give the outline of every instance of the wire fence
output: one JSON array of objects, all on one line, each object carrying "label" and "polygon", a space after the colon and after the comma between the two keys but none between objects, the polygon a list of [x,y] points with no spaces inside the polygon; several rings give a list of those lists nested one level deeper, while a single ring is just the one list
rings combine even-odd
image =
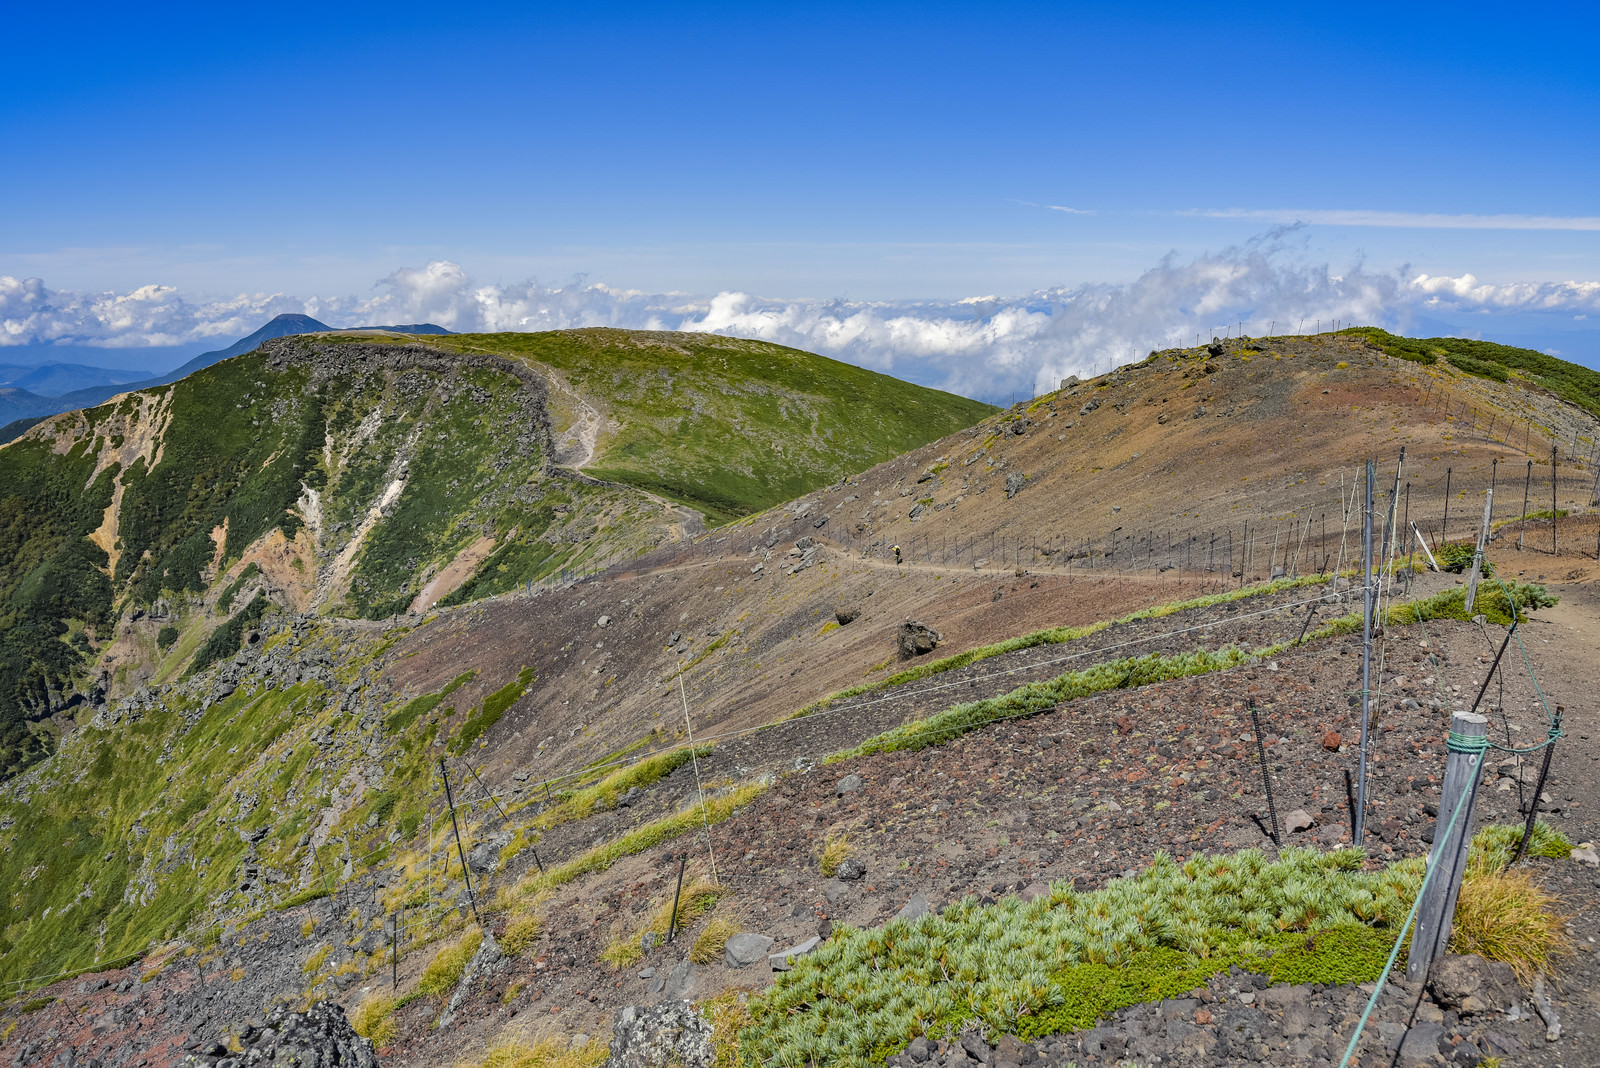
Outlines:
[{"label": "wire fence", "polygon": [[[1359,548],[1360,533],[1351,534],[1356,486],[1341,487],[1332,511],[1340,526],[1337,534],[1323,527],[1324,512],[1280,521],[1269,530],[1241,528],[1237,541],[1227,532],[1175,540],[1156,531],[1125,533],[1116,539],[1070,541],[1066,535],[1028,536],[992,535],[984,555],[1033,566],[1040,559],[1093,575],[1115,568],[1131,574],[1147,568],[1158,574],[1169,559],[1206,577],[1218,589],[1237,586],[1255,562],[1279,577],[1348,573]],[[716,746],[779,728],[791,737],[784,744],[784,764],[819,763],[828,753],[810,752],[796,732],[820,731],[832,718],[847,715],[865,723],[862,713],[899,704],[914,705],[964,689],[993,685],[1009,677],[1038,674],[1091,658],[1100,659],[1203,633],[1213,638],[1231,628],[1276,619],[1288,635],[1309,609],[1298,631],[1303,637],[1327,591],[1317,586],[1314,593],[1280,592],[1269,605],[1172,628],[1106,639],[1051,655],[1032,654],[1029,662],[840,700],[802,718],[774,724],[697,734],[696,744]],[[398,942],[429,941],[446,917],[471,905],[461,890],[465,868],[450,848],[442,824],[444,790],[431,780],[428,795],[420,903],[413,897],[397,910],[407,916],[392,929]],[[1447,538],[1448,496],[1437,518],[1409,520],[1409,485],[1402,497],[1398,470],[1387,495],[1376,493],[1387,519],[1374,574],[1343,592],[1351,596],[1371,588],[1380,611],[1406,601],[1410,571],[1404,562],[1416,549],[1417,535],[1432,536],[1439,545]],[[529,782],[516,790],[490,790],[467,761],[454,762],[475,787],[455,802],[469,816],[468,836],[486,821],[506,830],[516,824],[517,813],[531,809],[534,818],[560,802],[568,784],[630,765],[651,754],[636,754]],[[364,876],[367,881],[366,897],[376,911],[380,898],[370,878],[376,866],[408,848],[402,842],[386,842],[361,854],[349,854],[347,842],[331,841],[311,851],[302,870],[318,869],[315,880],[303,875],[296,889],[264,905],[277,910],[323,897],[333,897],[331,911],[338,912],[340,892],[355,895]],[[1493,708],[1501,718],[1507,742],[1492,745],[1518,759],[1549,748],[1560,736],[1560,708],[1552,709],[1539,685],[1519,627],[1511,626],[1505,644],[1515,640],[1536,709],[1542,713],[1547,736],[1535,745],[1512,745],[1505,671],[1496,657],[1501,689]],[[900,547],[908,561],[978,560],[979,538],[953,544],[929,536]],[[89,971],[124,965],[148,954],[149,949],[2,983],[0,989],[16,992]],[[1360,696],[1380,702],[1395,696],[1385,691],[1386,666],[1392,651],[1388,627],[1378,639],[1376,684]],[[883,550],[881,537],[843,543],[867,552]],[[998,715],[975,724],[973,729],[1010,718]],[[1429,643],[1437,641],[1425,620],[1419,620]],[[709,847],[709,825],[694,832]],[[723,870],[718,879],[744,878]],[[1494,669],[1481,682],[1486,693]],[[490,893],[492,883],[485,883],[478,896]],[[1437,667],[1442,682],[1448,668]],[[206,927],[225,928],[217,920]]]}]

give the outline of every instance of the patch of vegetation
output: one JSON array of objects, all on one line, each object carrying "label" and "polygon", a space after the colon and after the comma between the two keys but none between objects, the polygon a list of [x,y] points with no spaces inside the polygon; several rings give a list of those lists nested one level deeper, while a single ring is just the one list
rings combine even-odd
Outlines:
[{"label": "patch of vegetation", "polygon": [[[773,344],[709,335],[643,333],[604,328],[539,333],[453,336],[429,340],[438,347],[499,353],[551,368],[578,392],[600,400],[621,429],[600,438],[588,474],[655,492],[702,511],[716,523],[759,511],[973,424],[997,410],[988,405],[902,382],[864,369]],[[865,409],[875,413],[866,426],[858,415]]]},{"label": "patch of vegetation", "polygon": [[50,736],[30,728],[30,722],[42,719],[53,709],[52,693],[70,693],[87,662],[84,648],[65,642],[71,621],[103,634],[112,624],[113,588],[105,573],[110,557],[87,537],[100,525],[120,469],[116,464],[95,476],[96,459],[89,439],[58,455],[47,441],[24,439],[0,449],[0,778],[8,777],[46,755]]},{"label": "patch of vegetation", "polygon": [[1550,972],[1555,961],[1572,952],[1572,940],[1566,925],[1570,918],[1561,912],[1558,900],[1535,881],[1532,871],[1521,868],[1513,870],[1470,870],[1463,879],[1451,930],[1450,947],[1453,952],[1478,955],[1510,965],[1522,985],[1529,986],[1536,975]]},{"label": "patch of vegetation", "polygon": [[[1468,872],[1488,874],[1507,869],[1522,840],[1524,831],[1523,825],[1489,825],[1478,831],[1472,838],[1468,861]],[[1543,820],[1536,820],[1525,856],[1558,859],[1565,859],[1570,856],[1573,846],[1570,840]]]},{"label": "patch of vegetation", "polygon": [[1600,418],[1600,372],[1534,350],[1461,338],[1414,339],[1396,336],[1376,328],[1361,327],[1339,331],[1343,334],[1360,335],[1388,355],[1424,364],[1434,364],[1441,356],[1462,371],[1507,382],[1509,371],[1516,371],[1535,381],[1558,396]]},{"label": "patch of vegetation", "polygon": [[598,845],[561,865],[523,878],[507,896],[513,900],[569,882],[585,874],[606,870],[622,857],[636,854],[699,827],[723,822],[766,790],[769,784],[757,782],[736,788],[721,796],[707,800],[703,806],[697,802],[688,804],[677,812],[638,827],[618,838]]},{"label": "patch of vegetation", "polygon": [[1216,652],[1202,651],[1172,656],[1157,654],[1112,660],[1048,680],[1027,684],[998,697],[955,705],[923,719],[914,720],[869,739],[855,747],[825,758],[830,763],[875,753],[919,749],[942,744],[990,722],[1036,714],[1054,708],[1057,704],[1109,690],[1129,688],[1221,670],[1241,664],[1252,658],[1250,653],[1231,648]]},{"label": "patch of vegetation", "polygon": [[1182,992],[1235,964],[1293,982],[1349,982],[1376,977],[1420,883],[1425,862],[1415,858],[1372,873],[1361,870],[1363,855],[1357,849],[1324,853],[1290,848],[1274,863],[1254,849],[1227,856],[1196,856],[1181,866],[1162,854],[1139,876],[1117,880],[1097,892],[1078,894],[1062,882],[1030,903],[1013,898],[985,908],[969,897],[936,915],[866,931],[845,928],[749,1002],[749,1023],[740,1034],[740,1056],[746,1064],[877,1064],[917,1034],[948,1035],[975,1021],[991,1032],[1030,1038],[1065,1027],[1081,1027],[1120,1007]]},{"label": "patch of vegetation", "polygon": [[[1483,614],[1488,622],[1509,627],[1514,614],[1519,621],[1527,621],[1526,611],[1557,604],[1559,599],[1550,595],[1543,585],[1497,580],[1479,586],[1473,614]],[[1419,601],[1394,606],[1386,612],[1386,621],[1398,624],[1413,623],[1429,619],[1446,618],[1468,621],[1473,617],[1465,610],[1465,589],[1451,589]]]},{"label": "patch of vegetation", "polygon": [[[1433,555],[1442,571],[1460,574],[1470,569],[1476,550],[1475,545],[1463,543],[1445,543]],[[1491,561],[1484,559],[1481,566],[1481,574],[1487,577],[1493,575],[1494,569]]]},{"label": "patch of vegetation", "polygon": [[681,671],[686,671],[700,664],[713,654],[725,646],[734,636],[734,632],[730,630],[724,632],[711,641],[708,645],[680,668]]},{"label": "patch of vegetation", "polygon": [[406,730],[417,719],[430,713],[448,696],[478,673],[473,669],[461,674],[436,693],[424,695],[412,699],[386,717],[384,723],[386,730],[392,734],[398,734]]},{"label": "patch of vegetation", "polygon": [[[1298,587],[1327,582],[1325,576],[1313,575],[1271,582],[1142,609],[1114,621],[1102,621],[1075,627],[1053,627],[979,647],[957,654],[914,664],[883,679],[854,686],[830,695],[803,708],[795,718],[823,710],[838,701],[896,686],[965,667],[973,663],[1012,652],[1042,645],[1068,643],[1099,632],[1113,626],[1150,618],[1159,618],[1185,611],[1213,606]],[[873,670],[888,666],[886,662]]]},{"label": "patch of vegetation", "polygon": [[689,953],[690,960],[700,965],[712,965],[722,958],[727,940],[740,931],[740,925],[731,919],[723,917],[712,919],[696,938]]},{"label": "patch of vegetation", "polygon": [[258,564],[253,561],[244,568],[236,579],[227,586],[219,596],[216,603],[218,613],[227,613],[231,608],[233,600],[241,589],[253,578],[262,573]]},{"label": "patch of vegetation", "polygon": [[231,656],[239,650],[247,629],[259,621],[273,604],[259,592],[246,607],[214,631],[204,644],[195,652],[188,674],[194,675],[214,663]]},{"label": "patch of vegetation", "polygon": [[158,648],[164,651],[170,648],[178,639],[180,635],[179,628],[170,624],[162,626],[158,631],[156,640]]},{"label": "patch of vegetation", "polygon": [[1458,369],[1469,374],[1505,383],[1509,376],[1506,368],[1498,363],[1477,359],[1457,352],[1448,356],[1449,362]]},{"label": "patch of vegetation", "polygon": [[503,952],[511,956],[518,955],[536,940],[542,928],[542,920],[538,915],[530,911],[519,911],[511,916],[502,935],[498,938],[498,942]]},{"label": "patch of vegetation", "polygon": [[396,1002],[392,996],[380,993],[372,993],[362,1001],[350,1018],[351,1027],[357,1034],[370,1040],[374,1046],[381,1049],[394,1041],[398,1033],[398,1027],[394,1017]]},{"label": "patch of vegetation", "polygon": [[455,755],[461,755],[486,731],[498,721],[507,709],[520,699],[535,678],[534,670],[525,667],[514,680],[485,698],[481,706],[467,718],[447,745],[448,751]]},{"label": "patch of vegetation", "polygon": [[847,834],[841,833],[834,835],[830,834],[825,840],[819,858],[819,871],[824,877],[831,878],[836,874],[840,864],[851,855],[852,850]]},{"label": "patch of vegetation", "polygon": [[713,747],[707,745],[692,748],[683,747],[654,754],[627,767],[616,770],[598,782],[564,797],[559,804],[540,814],[531,825],[539,829],[547,829],[584,818],[601,808],[614,807],[619,798],[635,787],[642,789],[657,782],[693,759],[705,759],[711,755]]},{"label": "patch of vegetation", "polygon": [[[606,1061],[609,1051],[606,1041],[594,1039],[576,1048],[570,1047],[567,1041],[557,1037],[532,1039],[518,1035],[505,1035],[495,1040],[488,1048],[482,1061],[477,1063],[476,1068],[597,1068]],[[470,1062],[462,1062],[457,1068],[472,1068]]]},{"label": "patch of vegetation", "polygon": [[459,982],[468,963],[481,946],[483,936],[481,931],[474,929],[456,940],[440,948],[425,969],[419,981],[418,991],[430,996],[444,996],[453,991]]}]

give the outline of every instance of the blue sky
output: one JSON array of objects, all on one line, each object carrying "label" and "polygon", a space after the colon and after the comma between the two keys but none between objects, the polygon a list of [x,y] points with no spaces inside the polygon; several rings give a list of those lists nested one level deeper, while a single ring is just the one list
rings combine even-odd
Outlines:
[{"label": "blue sky", "polygon": [[[1600,202],[1600,74],[1593,7],[1555,4],[1522,11],[1439,5],[1294,10],[1292,5],[1050,5],[696,6],[286,5],[15,7],[4,16],[12,42],[0,78],[0,345],[193,346],[240,336],[280,309],[343,317],[453,315],[457,326],[616,324],[768,329],[790,343],[850,335],[832,354],[952,386],[1004,376],[1037,379],[1237,319],[1312,316],[1536,338],[1584,362],[1600,362]],[[938,335],[984,314],[1090,303],[1109,286],[1140,307],[1097,343],[1084,316],[1024,354],[974,342],[938,353]],[[910,347],[842,328],[843,307],[925,326]],[[1247,289],[1192,290],[1197,277],[1250,269],[1261,257]],[[1187,269],[1194,278],[1163,312],[1158,275]]]}]

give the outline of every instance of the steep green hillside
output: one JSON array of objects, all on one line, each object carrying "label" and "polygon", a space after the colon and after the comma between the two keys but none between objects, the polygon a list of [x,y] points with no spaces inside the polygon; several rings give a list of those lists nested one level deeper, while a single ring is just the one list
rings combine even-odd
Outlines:
[{"label": "steep green hillside", "polygon": [[[684,534],[686,518],[651,496],[657,493],[720,519],[743,515],[818,487],[978,419],[988,407],[779,346],[701,335],[643,334],[607,330],[429,339],[428,346],[368,335],[289,337],[204,369],[177,383],[131,394],[103,407],[56,417],[0,452],[0,775],[13,773],[48,749],[49,718],[73,706],[92,681],[115,697],[146,681],[169,680],[233,655],[272,612],[310,612],[378,619],[501,593],[567,570],[593,570]],[[558,436],[585,418],[581,475],[554,461]]]},{"label": "steep green hillside", "polygon": [[[52,760],[7,783],[0,799],[0,882],[7,908],[0,917],[0,981],[123,959],[184,928],[194,917],[224,906],[232,913],[328,892],[332,875],[352,856],[377,864],[391,832],[410,837],[440,789],[431,779],[432,743],[453,710],[434,697],[423,715],[413,711],[391,746],[373,743],[387,734],[377,696],[385,689],[370,666],[405,630],[374,634],[326,624],[288,628],[274,636],[249,672],[221,686],[209,677],[162,688],[157,696],[129,701],[85,724]],[[362,695],[355,715],[344,712],[343,692]],[[292,661],[298,683],[275,674]],[[526,681],[509,681],[519,697]]]},{"label": "steep green hillside", "polygon": [[461,335],[435,340],[438,346],[511,355],[554,372],[608,419],[586,471],[594,476],[652,490],[722,520],[749,514],[973,424],[995,410],[993,406],[907,383],[858,367],[770,343],[714,335],[587,329],[533,334]]}]

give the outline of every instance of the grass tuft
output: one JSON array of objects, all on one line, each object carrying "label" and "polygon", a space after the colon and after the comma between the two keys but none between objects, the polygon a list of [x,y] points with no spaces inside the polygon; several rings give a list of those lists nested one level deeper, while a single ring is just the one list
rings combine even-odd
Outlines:
[{"label": "grass tuft", "polygon": [[819,869],[822,875],[830,878],[835,875],[839,867],[851,854],[851,848],[847,834],[841,832],[837,835],[829,835],[825,841],[819,859]]},{"label": "grass tuft", "polygon": [[454,942],[441,948],[423,972],[418,989],[426,995],[442,996],[452,991],[460,981],[467,964],[477,951],[482,941],[482,931],[473,930]]},{"label": "grass tuft", "polygon": [[396,1003],[392,996],[375,993],[363,1000],[351,1016],[350,1023],[357,1034],[370,1040],[375,1047],[381,1048],[392,1043],[398,1035],[397,1023],[394,1018]]},{"label": "grass tuft", "polygon": [[1556,898],[1535,883],[1531,870],[1519,869],[1508,871],[1469,873],[1463,881],[1452,925],[1451,950],[1464,954],[1476,953],[1487,959],[1507,963],[1525,987],[1536,975],[1549,972],[1555,960],[1572,952],[1572,943],[1566,928],[1567,917],[1559,912]]},{"label": "grass tuft", "polygon": [[593,1068],[605,1062],[608,1052],[607,1044],[599,1039],[592,1040],[574,1049],[562,1037],[549,1037],[534,1039],[521,1036],[501,1036],[487,1048],[483,1061],[459,1061],[454,1068]]},{"label": "grass tuft", "polygon": [[722,956],[727,940],[739,931],[739,925],[729,918],[719,917],[712,920],[695,940],[689,954],[691,961],[698,964],[707,965],[716,963]]},{"label": "grass tuft", "polygon": [[511,916],[504,931],[499,937],[498,942],[503,952],[509,956],[514,956],[519,954],[536,940],[542,928],[542,919],[532,912],[520,911]]}]

